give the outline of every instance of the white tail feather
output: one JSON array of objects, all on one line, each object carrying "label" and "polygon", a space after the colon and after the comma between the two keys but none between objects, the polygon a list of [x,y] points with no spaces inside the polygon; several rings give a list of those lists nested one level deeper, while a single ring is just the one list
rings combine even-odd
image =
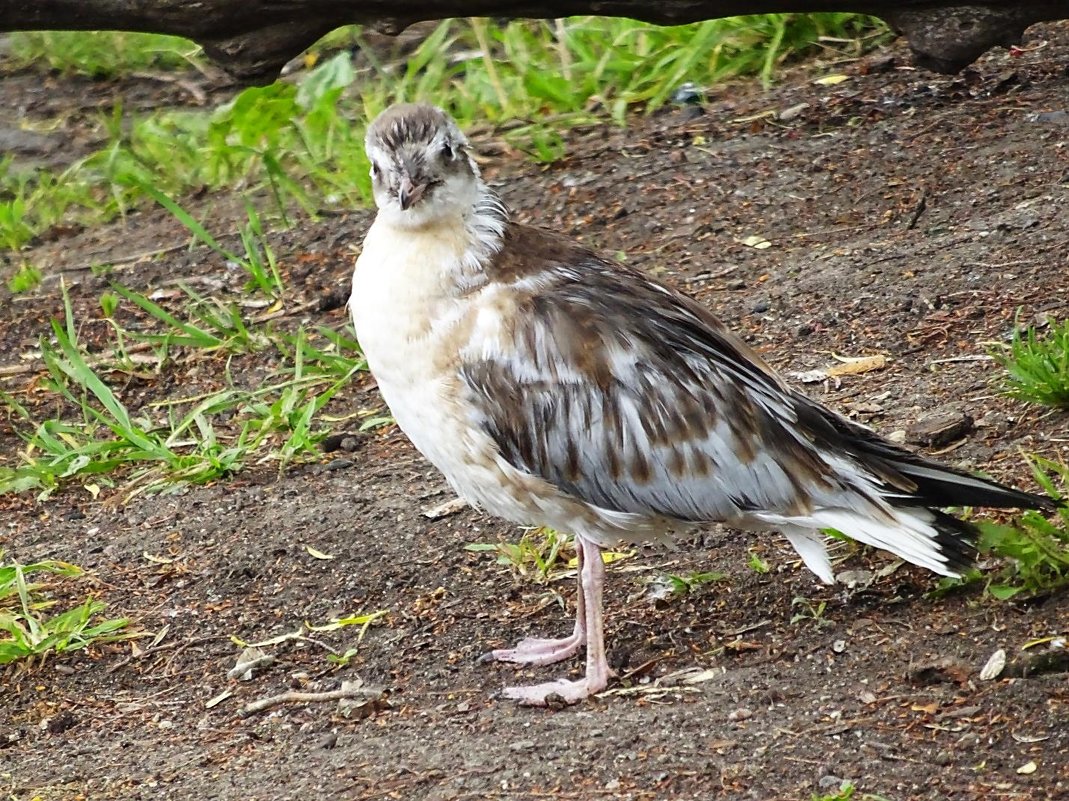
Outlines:
[{"label": "white tail feather", "polygon": [[808,569],[816,575],[826,584],[834,584],[835,580],[830,559],[828,555],[823,536],[818,531],[786,525],[779,528],[801,558]]},{"label": "white tail feather", "polygon": [[832,573],[825,553],[822,560],[816,548],[823,550],[824,546],[817,538],[816,529],[833,528],[858,541],[889,552],[907,561],[942,575],[954,577],[961,575],[948,565],[948,561],[937,540],[938,532],[932,524],[935,518],[933,513],[923,508],[887,508],[891,521],[885,522],[864,511],[831,508],[817,510],[805,517],[790,517],[759,513],[752,516],[782,531],[811,571],[825,581]]}]

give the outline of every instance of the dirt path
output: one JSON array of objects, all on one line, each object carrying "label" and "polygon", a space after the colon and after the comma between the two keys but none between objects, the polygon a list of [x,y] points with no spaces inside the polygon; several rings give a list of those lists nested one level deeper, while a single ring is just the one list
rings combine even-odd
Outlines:
[{"label": "dirt path", "polygon": [[[267,468],[178,495],[142,498],[125,507],[71,488],[42,505],[6,497],[0,541],[11,558],[67,558],[93,571],[111,614],[127,614],[165,639],[133,656],[127,644],[65,657],[30,672],[4,672],[0,717],[0,789],[24,799],[508,799],[800,799],[837,790],[841,778],[888,799],[1069,799],[1069,686],[1065,672],[982,681],[978,671],[1000,646],[1013,657],[1032,639],[1069,634],[1069,594],[1001,604],[973,590],[932,599],[933,577],[903,566],[858,589],[821,587],[777,538],[715,530],[670,551],[642,551],[610,571],[608,638],[612,664],[627,678],[607,697],[564,711],[516,709],[492,696],[517,670],[476,661],[485,650],[528,634],[564,631],[572,584],[523,582],[468,543],[516,539],[517,530],[469,510],[431,522],[420,511],[449,499],[444,483],[394,430],[370,436],[359,450],[276,475]],[[806,371],[832,364],[832,355],[886,354],[888,368],[807,387],[822,400],[885,433],[903,431],[932,412],[960,412],[976,421],[962,437],[928,450],[1024,486],[1032,485],[1019,451],[1066,456],[1069,418],[1008,400],[998,392],[998,369],[977,357],[1021,320],[1069,312],[1069,25],[1036,33],[1050,44],[1016,59],[996,53],[962,78],[944,78],[904,69],[900,50],[816,74],[799,71],[772,92],[741,84],[719,89],[701,114],[676,107],[618,130],[576,131],[566,160],[543,170],[517,158],[492,158],[485,171],[523,218],[574,234],[682,287],[713,308],[783,371]],[[344,286],[369,214],[355,213],[277,235],[272,242],[304,301]],[[239,653],[230,636],[253,642],[336,616],[387,609],[346,668],[333,668],[319,645],[275,646],[276,662],[245,682],[226,678]],[[160,214],[144,213],[127,230],[117,224],[44,246],[34,257],[56,270],[91,263],[101,250],[118,255],[183,243],[180,227]],[[247,702],[288,689],[327,690],[354,678],[389,689],[388,705],[346,719],[334,704],[294,705],[245,719],[236,713]],[[3,297],[0,336],[9,359],[36,340],[60,308],[55,280],[29,296]],[[175,275],[232,281],[212,254],[178,251],[124,269],[121,279],[134,288],[155,287]],[[645,581],[661,573],[724,572],[681,599],[654,600]],[[78,317],[92,315],[105,281],[84,270],[69,273]],[[878,570],[889,563],[882,554],[845,552],[844,570]],[[381,406],[366,377],[343,402]],[[356,643],[352,628],[316,636],[338,651]],[[312,305],[309,321],[339,327],[344,310],[318,312]],[[797,596],[824,612],[792,623]],[[830,87],[811,80],[834,70],[849,77]],[[748,550],[771,565],[766,574],[748,568]],[[743,243],[751,236],[772,243],[762,250]],[[315,559],[306,545],[335,558]]]}]

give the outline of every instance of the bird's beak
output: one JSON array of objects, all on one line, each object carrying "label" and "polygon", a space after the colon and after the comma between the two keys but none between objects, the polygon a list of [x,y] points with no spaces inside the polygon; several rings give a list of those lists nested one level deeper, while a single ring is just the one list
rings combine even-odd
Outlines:
[{"label": "bird's beak", "polygon": [[421,199],[425,193],[427,188],[427,183],[415,183],[407,173],[402,175],[398,194],[399,203],[402,210],[407,210]]}]

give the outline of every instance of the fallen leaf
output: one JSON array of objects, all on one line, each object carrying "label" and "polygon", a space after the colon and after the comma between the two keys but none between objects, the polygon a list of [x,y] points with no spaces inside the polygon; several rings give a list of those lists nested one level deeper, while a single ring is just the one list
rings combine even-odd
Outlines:
[{"label": "fallen leaf", "polygon": [[770,248],[772,244],[770,241],[763,237],[758,235],[752,235],[738,241],[742,244],[749,247],[760,250]]},{"label": "fallen leaf", "polygon": [[815,383],[831,379],[835,381],[838,387],[838,379],[843,376],[864,373],[881,369],[887,366],[888,358],[882,354],[858,357],[850,357],[842,356],[832,353],[832,357],[840,363],[828,367],[805,371],[793,371],[788,373],[793,379],[806,383]]},{"label": "fallen leaf", "polygon": [[725,672],[723,668],[708,668],[682,678],[682,683],[689,685],[699,684],[723,676]]},{"label": "fallen leaf", "polygon": [[314,625],[306,621],[305,625],[308,630],[314,632],[323,632],[336,630],[344,627],[356,625],[366,627],[378,619],[386,614],[387,610],[380,610],[375,612],[349,616],[338,618],[334,618],[328,623],[320,625]]},{"label": "fallen leaf", "polygon": [[1023,775],[1030,775],[1036,772],[1038,766],[1036,762],[1031,760],[1016,769],[1016,773]]},{"label": "fallen leaf", "polygon": [[309,555],[316,559],[323,560],[334,560],[334,556],[323,552],[307,544],[305,548]]},{"label": "fallen leaf", "polygon": [[[608,565],[634,556],[637,551],[630,551],[619,552],[615,551],[602,551],[601,554],[603,562]],[[570,568],[578,568],[578,557],[573,557],[568,560],[567,565]]]},{"label": "fallen leaf", "polygon": [[979,678],[986,681],[995,679],[1001,674],[1006,665],[1006,651],[1000,648],[993,653],[982,668],[979,674]]},{"label": "fallen leaf", "polygon": [[844,375],[864,373],[884,368],[887,364],[887,357],[882,354],[858,357],[845,357],[833,353],[832,355],[840,364],[826,368],[827,376],[832,377]]},{"label": "fallen leaf", "polygon": [[813,84],[825,86],[833,86],[849,80],[849,76],[842,74],[833,74],[815,80]]},{"label": "fallen leaf", "polygon": [[1011,732],[1011,736],[1016,742],[1024,744],[1032,744],[1044,741],[1050,739],[1050,735],[1027,735],[1019,734],[1015,732]]}]

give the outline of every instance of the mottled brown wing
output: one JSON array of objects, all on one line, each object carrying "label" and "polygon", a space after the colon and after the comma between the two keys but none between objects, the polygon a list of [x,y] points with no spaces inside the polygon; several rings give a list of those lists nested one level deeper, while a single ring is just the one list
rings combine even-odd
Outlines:
[{"label": "mottled brown wing", "polygon": [[512,465],[541,477],[570,494],[604,509],[668,516],[689,521],[731,519],[741,511],[764,510],[804,515],[815,498],[836,496],[841,484],[807,431],[798,429],[797,396],[781,384],[759,358],[699,305],[627,269],[591,258],[581,264],[551,265],[529,284],[538,288],[518,298],[518,313],[501,323],[509,345],[496,351],[476,344],[468,349],[461,371],[482,424]]}]

